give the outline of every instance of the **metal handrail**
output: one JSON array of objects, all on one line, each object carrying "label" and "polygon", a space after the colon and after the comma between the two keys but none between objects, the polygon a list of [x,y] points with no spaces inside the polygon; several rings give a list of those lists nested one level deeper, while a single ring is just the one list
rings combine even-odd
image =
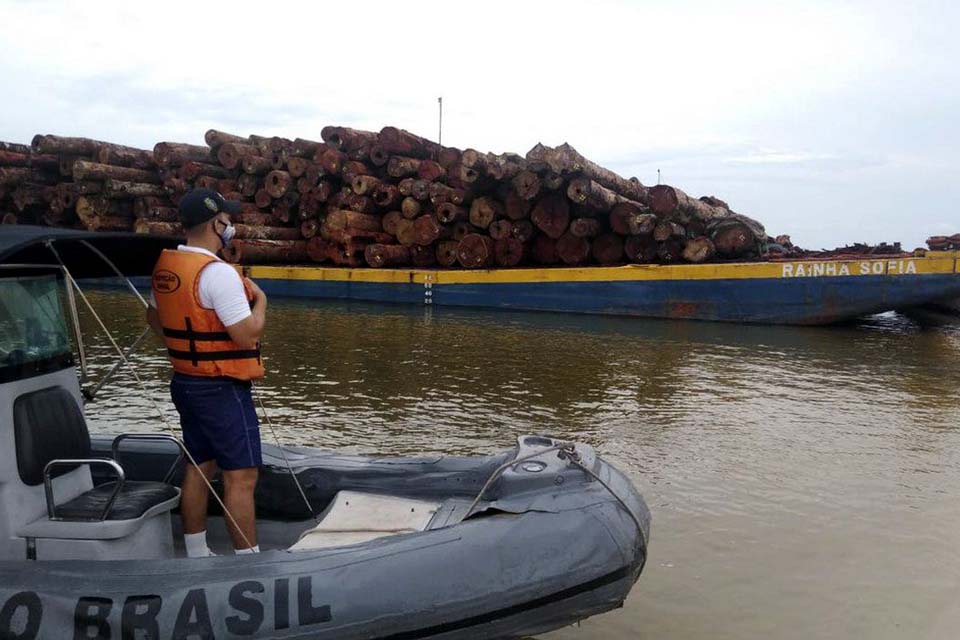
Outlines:
[{"label": "metal handrail", "polygon": [[186,455],[186,450],[184,442],[173,435],[165,434],[131,433],[125,433],[117,436],[113,439],[111,446],[111,455],[114,461],[119,460],[118,456],[121,442],[125,440],[164,441],[170,441],[177,445],[179,450],[177,458],[163,478],[162,482],[166,484],[170,484],[177,469]]},{"label": "metal handrail", "polygon": [[[107,518],[125,482],[125,474],[122,467],[114,460],[102,458],[80,458],[76,459],[57,459],[49,461],[44,467],[43,476],[48,515],[51,520],[69,520],[56,516],[56,506],[53,491],[51,473],[52,469],[59,466],[67,466],[85,464],[91,465],[96,464],[101,464],[112,468],[117,475],[116,485],[103,510],[98,520],[102,522]],[[93,519],[78,519],[82,520],[95,520]]]},{"label": "metal handrail", "polygon": [[74,335],[77,345],[81,376],[81,381],[85,381],[89,375],[83,337],[76,300],[73,289],[70,285],[72,278],[67,278],[67,273],[64,267],[60,269],[65,279],[65,290],[74,331]]}]

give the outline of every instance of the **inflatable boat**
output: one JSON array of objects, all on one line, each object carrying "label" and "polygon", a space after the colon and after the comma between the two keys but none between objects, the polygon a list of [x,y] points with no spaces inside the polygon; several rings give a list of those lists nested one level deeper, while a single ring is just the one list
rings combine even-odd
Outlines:
[{"label": "inflatable boat", "polygon": [[541,633],[620,606],[644,568],[651,520],[646,504],[627,478],[585,445],[525,434],[502,453],[475,457],[363,457],[307,448],[264,445],[264,463],[257,491],[257,522],[261,554],[230,554],[223,514],[212,505],[210,537],[219,556],[189,560],[182,551],[178,483],[188,459],[174,432],[91,437],[85,424],[71,332],[80,279],[116,273],[147,274],[165,240],[119,234],[90,234],[12,226],[12,232],[0,233],[0,639],[109,638],[113,639],[302,638],[320,639],[517,638]]}]

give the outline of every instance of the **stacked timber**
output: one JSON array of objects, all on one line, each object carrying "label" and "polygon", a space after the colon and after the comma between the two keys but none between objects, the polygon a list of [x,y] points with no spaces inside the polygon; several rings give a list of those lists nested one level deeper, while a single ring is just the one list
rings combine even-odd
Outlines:
[{"label": "stacked timber", "polygon": [[[768,254],[764,257],[768,260],[817,260],[856,259],[872,256],[895,257],[911,257],[924,250],[919,248],[913,252],[905,252],[900,242],[881,242],[877,244],[861,243],[855,243],[830,249],[812,250],[803,249],[794,245],[788,235],[777,236],[768,243]],[[960,233],[955,237],[960,242]]]},{"label": "stacked timber", "polygon": [[33,211],[25,221],[83,226],[89,229],[133,229],[141,233],[180,234],[175,205],[190,188],[209,187],[244,205],[236,216],[237,239],[226,257],[235,262],[327,262],[344,266],[465,268],[634,263],[701,263],[722,260],[761,259],[767,252],[767,236],[761,223],[733,211],[718,197],[694,198],[669,185],[646,186],[593,163],[567,144],[554,148],[538,144],[525,155],[497,154],[446,147],[393,126],[377,132],[330,126],[323,128],[318,140],[236,135],[210,129],[205,136],[206,146],[161,141],[150,152],[82,138],[36,136],[31,147],[9,145],[0,161],[0,199],[19,188],[20,212]]},{"label": "stacked timber", "polygon": [[767,255],[771,258],[779,258],[802,257],[806,251],[794,245],[789,235],[779,235],[772,238],[768,239],[767,248]]},{"label": "stacked timber", "polygon": [[71,222],[62,216],[51,213],[49,204],[55,200],[58,183],[64,180],[61,174],[61,160],[58,155],[47,153],[35,153],[30,146],[14,143],[0,142],[0,222],[7,224],[19,223],[56,225]]},{"label": "stacked timber", "polygon": [[930,250],[939,251],[960,251],[960,233],[949,236],[932,236],[926,240],[926,244]]},{"label": "stacked timber", "polygon": [[163,205],[175,217],[175,210],[156,170],[152,152],[96,140],[48,135],[36,135],[30,146],[0,143],[0,211],[4,212],[3,222],[14,222],[84,228],[92,230],[130,230],[145,201],[152,199]]}]

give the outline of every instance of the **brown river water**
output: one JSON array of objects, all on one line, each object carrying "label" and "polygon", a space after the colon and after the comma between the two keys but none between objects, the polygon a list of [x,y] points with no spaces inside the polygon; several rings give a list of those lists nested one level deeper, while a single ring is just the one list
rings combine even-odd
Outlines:
[{"label": "brown river water", "polygon": [[[832,328],[771,327],[343,303],[271,300],[265,346],[269,374],[260,389],[284,444],[304,444],[363,453],[488,453],[510,447],[517,433],[542,433],[588,442],[630,475],[650,505],[653,519],[648,565],[623,608],[544,637],[550,640],[744,638],[960,638],[960,328],[923,328],[894,313]],[[87,408],[93,431],[159,430],[159,418],[130,373],[121,370]],[[90,297],[122,344],[130,344],[143,328],[142,313],[129,293],[95,292]],[[136,361],[151,395],[176,424],[166,385],[169,371],[158,340],[139,351]],[[94,382],[116,360],[89,317],[83,317]]]}]

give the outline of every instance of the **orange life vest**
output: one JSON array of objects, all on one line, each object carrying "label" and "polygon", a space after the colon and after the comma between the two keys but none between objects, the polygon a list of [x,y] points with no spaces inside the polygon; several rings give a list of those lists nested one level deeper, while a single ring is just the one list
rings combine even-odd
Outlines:
[{"label": "orange life vest", "polygon": [[[174,370],[187,375],[215,377],[224,376],[242,380],[253,380],[264,376],[259,343],[255,349],[241,349],[230,337],[215,311],[201,306],[199,295],[199,283],[201,270],[217,258],[195,252],[164,249],[153,271],[152,286],[165,342]],[[244,287],[248,301],[254,298],[247,279],[243,279]]]}]

